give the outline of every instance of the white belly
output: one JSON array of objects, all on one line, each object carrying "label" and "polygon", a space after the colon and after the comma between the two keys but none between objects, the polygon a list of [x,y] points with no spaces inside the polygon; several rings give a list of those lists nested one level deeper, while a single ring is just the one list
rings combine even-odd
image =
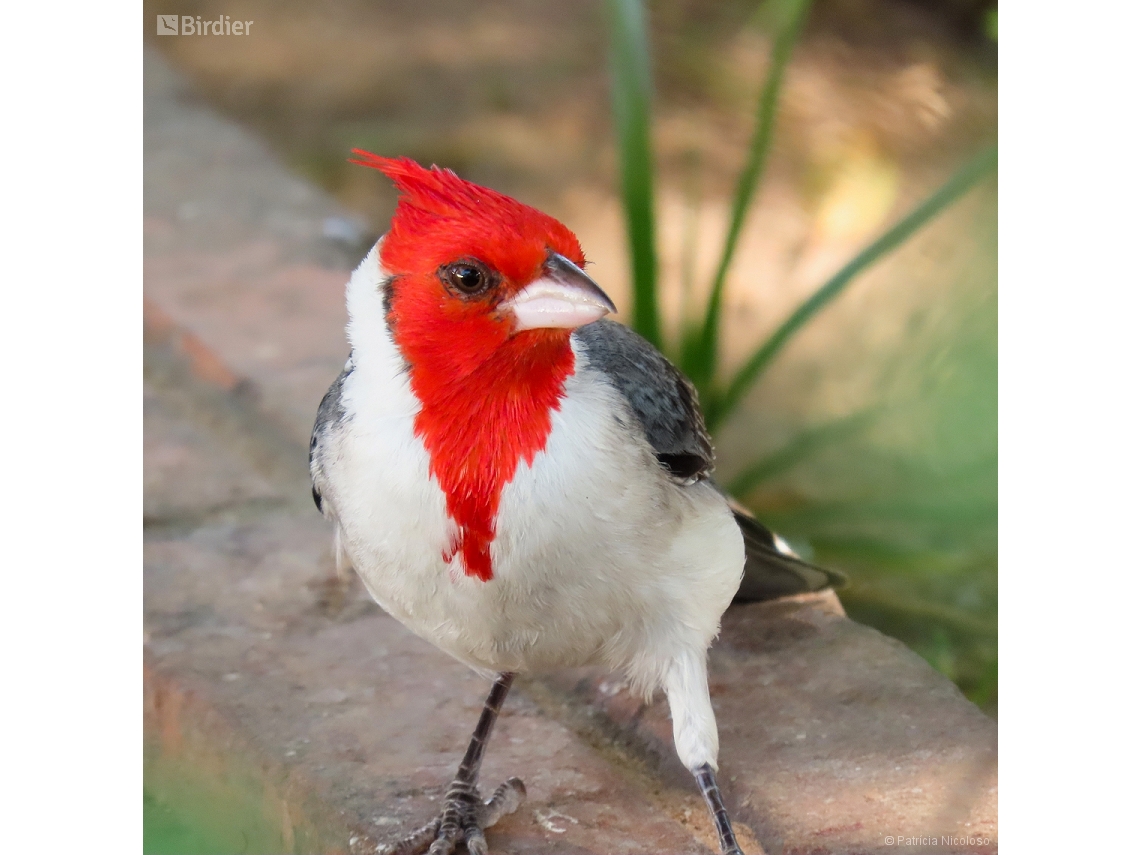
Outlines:
[{"label": "white belly", "polygon": [[[738,587],[744,561],[742,537],[722,497],[707,483],[678,487],[657,465],[650,447],[617,422],[614,413],[630,416],[623,399],[596,377],[580,355],[546,445],[529,467],[523,462],[503,491],[492,552],[494,578],[486,582],[464,575],[460,559],[443,560],[455,528],[446,515],[444,494],[429,476],[428,454],[413,433],[415,403],[402,375],[370,376],[357,369],[344,384],[349,417],[328,465],[333,503],[347,552],[375,600],[410,629],[472,667],[487,671],[535,671],[600,662],[625,673],[643,690],[660,685],[667,664],[682,649],[704,649],[716,633],[720,616]],[[378,385],[390,386],[383,395],[376,395]]]}]

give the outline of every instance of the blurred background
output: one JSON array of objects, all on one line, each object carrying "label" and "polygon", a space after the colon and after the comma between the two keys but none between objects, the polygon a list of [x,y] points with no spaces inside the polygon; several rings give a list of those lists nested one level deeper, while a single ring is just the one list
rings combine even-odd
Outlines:
[{"label": "blurred background", "polygon": [[[847,571],[852,583],[840,596],[851,616],[907,643],[992,716],[997,712],[997,197],[991,174],[894,251],[875,262],[795,334],[717,427],[718,477],[812,560]],[[224,0],[145,0],[146,36],[215,108],[260,135],[290,168],[329,191],[359,219],[344,226],[362,248],[385,229],[396,199],[384,177],[345,162],[353,146],[446,166],[558,216],[578,234],[596,277],[630,320],[633,293],[612,108],[609,20],[604,0],[473,2],[465,0]],[[997,9],[990,0],[819,0],[811,6],[786,68],[766,172],[749,209],[725,284],[715,382],[726,379],[805,298],[997,136]],[[656,0],[645,7],[652,85],[652,134],[662,342],[677,355],[683,330],[706,301],[728,227],[735,188],[752,139],[758,94],[772,63],[772,46],[794,0]],[[256,21],[246,38],[155,37],[156,13]]]}]

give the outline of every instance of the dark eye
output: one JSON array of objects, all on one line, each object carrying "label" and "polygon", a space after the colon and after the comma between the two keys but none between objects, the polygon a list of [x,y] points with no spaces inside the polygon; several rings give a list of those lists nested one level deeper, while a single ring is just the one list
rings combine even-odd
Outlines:
[{"label": "dark eye", "polygon": [[481,294],[490,288],[493,283],[493,277],[490,271],[482,264],[472,261],[462,261],[445,266],[441,272],[441,278],[450,286],[463,295],[476,295]]}]

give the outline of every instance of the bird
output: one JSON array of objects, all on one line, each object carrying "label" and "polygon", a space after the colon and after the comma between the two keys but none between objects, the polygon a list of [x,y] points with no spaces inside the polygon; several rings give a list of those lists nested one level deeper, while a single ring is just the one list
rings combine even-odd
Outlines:
[{"label": "bird", "polygon": [[400,194],[389,228],[362,260],[346,284],[348,360],[320,403],[310,444],[311,491],[318,510],[332,523],[335,560],[342,573],[354,568],[372,598],[405,627],[493,682],[491,690],[438,817],[378,851],[393,855],[446,855],[462,845],[473,855],[489,852],[484,830],[523,803],[524,782],[512,777],[483,800],[477,777],[494,722],[516,675],[589,665],[605,666],[646,699],[663,689],[670,710],[676,754],[692,774],[709,809],[723,855],[742,855],[716,780],[718,733],[707,682],[707,652],[730,602],[818,590],[841,583],[841,575],[807,563],[713,482],[714,451],[693,384],[645,339],[611,318],[616,305],[586,271],[586,258],[575,234],[556,219],[503,193],[469,182],[448,169],[354,149],[351,162],[381,171]]}]

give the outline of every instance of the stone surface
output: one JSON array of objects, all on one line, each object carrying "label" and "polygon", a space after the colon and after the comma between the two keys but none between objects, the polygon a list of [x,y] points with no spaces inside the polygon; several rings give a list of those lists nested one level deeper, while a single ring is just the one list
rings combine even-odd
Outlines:
[{"label": "stone surface", "polygon": [[[721,636],[710,653],[710,689],[721,730],[721,780],[735,816],[750,823],[768,852],[895,852],[907,849],[886,841],[887,836],[974,836],[996,842],[997,745],[995,724],[903,644],[845,618],[830,594],[732,607],[725,615]],[[674,780],[686,777],[673,755],[667,706],[661,698],[647,706],[617,687],[607,674],[583,669],[558,675],[551,682],[606,713],[625,735],[650,749]],[[938,851],[993,851],[995,846],[937,846]]]},{"label": "stone surface", "polygon": [[[333,579],[328,530],[309,500],[304,447],[316,403],[344,360],[342,290],[359,249],[323,237],[325,219],[343,216],[323,195],[286,174],[258,142],[196,103],[154,55],[147,58],[145,653],[148,787],[179,787],[178,767],[192,767],[235,803],[254,805],[264,821],[248,851],[365,852],[433,814],[489,687],[403,628],[369,602],[357,584]],[[711,657],[711,687],[722,735],[721,780],[749,853],[991,852],[996,850],[996,726],[906,647],[845,618],[834,594],[730,609]],[[518,773],[530,787],[527,804],[488,834],[494,852],[701,852],[714,845],[710,823],[692,781],[673,756],[667,711],[661,699],[644,706],[603,673],[579,670],[519,681],[492,739],[484,769],[488,785]],[[943,834],[987,842],[942,843]]]},{"label": "stone surface", "polygon": [[346,360],[344,288],[348,273],[363,256],[372,238],[345,212],[336,208],[323,192],[287,174],[262,143],[201,105],[158,55],[148,51],[145,70],[144,267],[146,296],[178,327],[189,330],[209,351],[223,355],[226,364],[260,395],[262,407],[297,441],[307,442],[314,412],[326,388]]},{"label": "stone surface", "polygon": [[[253,752],[280,770],[279,790],[313,793],[337,808],[349,832],[340,843],[353,852],[374,851],[377,842],[431,817],[461,756],[488,689],[487,682],[412,635],[370,603],[355,584],[346,591],[320,574],[327,565],[327,530],[318,516],[277,512],[253,521],[205,525],[186,535],[152,532],[147,539],[147,662],[156,674],[173,675],[197,697],[208,697],[234,732],[246,734]],[[508,698],[484,767],[484,780],[492,787],[514,773],[524,778],[530,795],[521,812],[502,821],[490,837],[496,852],[702,852],[699,839],[672,815],[697,806],[688,793],[658,795],[640,782],[635,768],[612,762],[520,691]]]}]

